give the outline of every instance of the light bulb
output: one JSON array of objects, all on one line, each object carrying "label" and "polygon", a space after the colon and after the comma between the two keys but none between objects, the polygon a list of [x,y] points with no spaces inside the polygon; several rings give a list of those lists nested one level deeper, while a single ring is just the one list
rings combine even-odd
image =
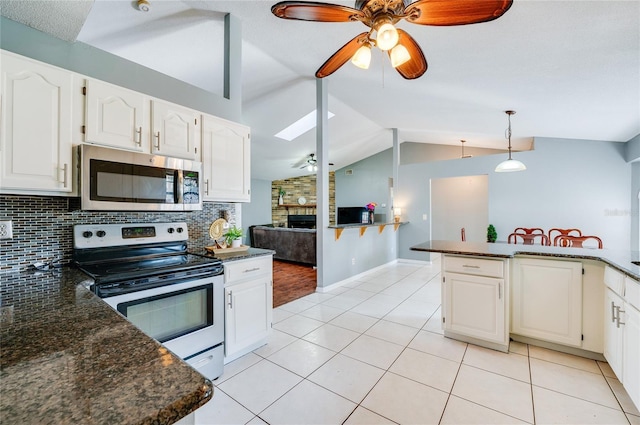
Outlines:
[{"label": "light bulb", "polygon": [[377,28],[377,35],[376,44],[381,50],[386,51],[392,49],[398,42],[399,36],[397,31],[395,27],[390,23],[386,23]]},{"label": "light bulb", "polygon": [[351,62],[356,66],[363,69],[368,69],[371,59],[371,49],[369,44],[365,44],[360,47],[352,57]]},{"label": "light bulb", "polygon": [[404,45],[398,44],[391,50],[390,55],[391,64],[395,68],[407,62],[411,57],[408,51]]},{"label": "light bulb", "polygon": [[313,165],[310,164],[307,166],[307,170],[310,172],[314,171],[313,170]]}]

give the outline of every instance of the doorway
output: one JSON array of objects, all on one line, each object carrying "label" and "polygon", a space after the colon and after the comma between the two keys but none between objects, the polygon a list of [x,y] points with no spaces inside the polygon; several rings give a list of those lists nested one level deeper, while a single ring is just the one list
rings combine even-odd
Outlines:
[{"label": "doorway", "polygon": [[430,183],[431,197],[431,240],[443,240],[460,241],[464,239],[469,242],[486,242],[486,235],[488,224],[488,175],[468,176],[432,179]]}]

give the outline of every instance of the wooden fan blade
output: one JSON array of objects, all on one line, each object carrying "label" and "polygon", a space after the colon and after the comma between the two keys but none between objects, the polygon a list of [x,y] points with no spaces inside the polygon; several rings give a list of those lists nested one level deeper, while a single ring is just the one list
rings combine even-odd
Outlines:
[{"label": "wooden fan blade", "polygon": [[[428,67],[427,62],[421,48],[413,38],[408,33],[401,29],[397,29],[399,37],[398,43],[406,48],[410,55],[411,59],[404,63],[396,67],[396,69],[400,74],[400,75],[406,79],[414,79],[418,78],[424,74]],[[392,51],[390,50],[386,52],[390,56]]]},{"label": "wooden fan blade", "polygon": [[367,32],[363,32],[352,39],[337,51],[319,68],[315,74],[317,78],[323,78],[333,73],[352,58],[361,45],[365,43],[367,39]]},{"label": "wooden fan blade", "polygon": [[318,2],[294,1],[285,1],[275,4],[271,9],[272,13],[279,18],[308,21],[329,22],[344,22],[357,21],[364,16],[363,12],[359,10],[345,6]]},{"label": "wooden fan blade", "polygon": [[490,21],[498,18],[504,14],[512,5],[512,0],[419,0],[405,7],[406,20],[415,24],[439,26],[448,26],[472,24]]}]

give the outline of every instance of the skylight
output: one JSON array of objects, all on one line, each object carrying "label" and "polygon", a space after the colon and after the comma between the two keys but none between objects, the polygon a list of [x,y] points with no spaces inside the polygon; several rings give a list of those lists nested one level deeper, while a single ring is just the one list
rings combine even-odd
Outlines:
[{"label": "skylight", "polygon": [[[276,134],[275,137],[277,137],[289,141],[291,141],[310,130],[316,127],[316,118],[317,110],[314,110]],[[328,119],[332,118],[335,114],[329,111],[327,112]]]}]

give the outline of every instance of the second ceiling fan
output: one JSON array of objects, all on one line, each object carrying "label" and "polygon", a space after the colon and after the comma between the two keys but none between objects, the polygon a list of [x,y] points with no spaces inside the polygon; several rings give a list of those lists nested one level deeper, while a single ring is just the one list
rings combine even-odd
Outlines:
[{"label": "second ceiling fan", "polygon": [[283,1],[272,6],[271,12],[278,18],[308,21],[327,22],[350,22],[359,21],[369,27],[369,31],[361,33],[348,42],[328,59],[316,72],[316,77],[323,78],[333,73],[350,59],[355,65],[367,69],[370,61],[372,45],[387,52],[393,67],[406,79],[414,79],[423,75],[427,69],[427,63],[421,48],[408,33],[395,27],[396,23],[403,19],[414,24],[437,26],[450,26],[471,24],[485,22],[500,18],[511,6],[513,0],[419,0],[412,3],[407,0],[356,0],[355,8],[334,4],[306,1]]}]

